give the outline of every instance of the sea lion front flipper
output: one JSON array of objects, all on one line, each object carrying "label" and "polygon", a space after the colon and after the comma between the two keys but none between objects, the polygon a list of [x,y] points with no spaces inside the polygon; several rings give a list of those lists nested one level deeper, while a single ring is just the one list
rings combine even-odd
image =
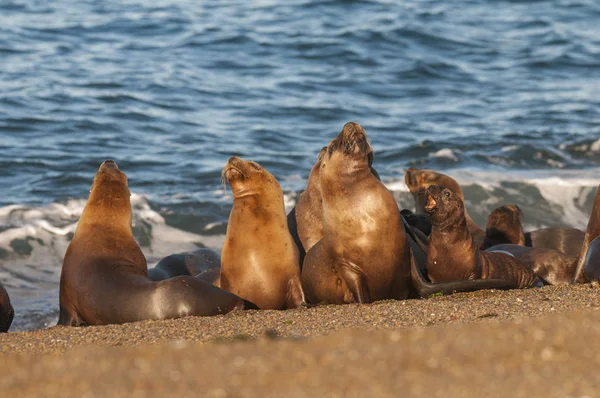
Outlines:
[{"label": "sea lion front flipper", "polygon": [[411,279],[415,289],[421,297],[426,298],[434,294],[442,293],[443,294],[450,294],[458,292],[468,292],[486,289],[497,289],[501,290],[516,289],[517,285],[512,282],[499,279],[489,279],[467,280],[439,283],[431,283],[426,280],[416,262],[411,248],[410,254],[411,268]]},{"label": "sea lion front flipper", "polygon": [[347,262],[341,263],[340,270],[342,275],[356,302],[363,304],[363,303],[371,303],[370,293],[365,274],[359,266],[355,264]]},{"label": "sea lion front flipper", "polygon": [[56,325],[65,326],[72,326],[76,327],[81,326],[87,326],[87,324],[82,321],[80,317],[67,310],[62,306],[60,306],[59,319]]},{"label": "sea lion front flipper", "polygon": [[286,299],[286,309],[289,309],[307,306],[305,297],[300,280],[301,279],[295,278],[291,278],[288,283],[288,287]]}]

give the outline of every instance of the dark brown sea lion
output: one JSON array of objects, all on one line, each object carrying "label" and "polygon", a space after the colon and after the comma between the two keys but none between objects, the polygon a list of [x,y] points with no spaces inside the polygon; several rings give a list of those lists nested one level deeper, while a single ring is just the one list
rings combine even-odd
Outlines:
[{"label": "dark brown sea lion", "polygon": [[0,334],[8,331],[10,327],[14,317],[14,310],[11,304],[9,296],[2,284],[0,282]]},{"label": "dark brown sea lion", "polygon": [[155,283],[149,279],[146,260],[132,234],[131,225],[132,212],[127,178],[112,160],[104,161],[95,176],[88,201],[84,209],[72,240],[65,254],[60,281],[60,315],[58,324],[75,326],[88,325],[118,324],[142,320],[175,318],[190,315],[214,315],[254,306],[239,297],[193,277],[179,276]]},{"label": "dark brown sea lion", "polygon": [[365,303],[388,298],[405,299],[411,290],[410,269],[410,248],[406,240],[398,207],[391,193],[373,174],[370,169],[371,147],[364,129],[357,123],[350,122],[345,125],[339,135],[330,142],[321,162],[320,185],[323,203],[323,238],[307,252],[302,269],[302,281],[308,300],[312,303],[331,303],[338,304],[354,302]]},{"label": "dark brown sea lion", "polygon": [[[583,270],[582,274],[585,281],[597,284],[600,282],[600,236],[593,239],[588,246],[584,259],[582,268]],[[582,282],[578,280],[577,282]]]},{"label": "dark brown sea lion", "polygon": [[221,259],[219,254],[212,250],[207,248],[201,248],[192,252],[172,254],[160,260],[155,267],[148,269],[148,275],[151,280],[156,281],[163,280],[182,275],[196,276],[210,269],[220,269],[221,265]]},{"label": "dark brown sea lion", "polygon": [[255,303],[262,309],[278,309],[295,308],[306,304],[300,280],[300,271],[298,265],[298,250],[288,229],[282,190],[277,180],[267,171],[255,162],[245,161],[235,156],[228,160],[223,170],[223,176],[232,188],[233,198],[233,206],[231,211],[222,253],[222,263],[220,279],[220,287]]},{"label": "dark brown sea lion", "polygon": [[432,185],[427,188],[424,210],[430,215],[433,227],[429,242],[429,248],[427,256],[427,268],[429,279],[433,282],[446,282],[460,280],[483,279],[491,278],[512,281],[516,284],[518,288],[523,288],[542,285],[540,281],[532,271],[528,269],[509,254],[502,253],[484,252],[479,250],[479,245],[475,244],[467,225],[463,202],[459,194],[451,189],[440,186]]},{"label": "dark brown sea lion", "polygon": [[[410,168],[405,172],[405,183],[412,194],[415,202],[415,209],[417,214],[425,213],[426,193],[428,187],[434,185],[445,187],[455,192],[464,203],[465,198],[462,190],[458,182],[451,177],[437,172],[433,170]],[[485,231],[476,224],[465,208],[465,215],[468,229],[478,247],[483,243],[485,236]]]},{"label": "dark brown sea lion", "polygon": [[591,214],[588,222],[584,239],[577,265],[573,282],[575,283],[586,279],[589,282],[599,282],[598,276],[600,275],[600,264],[596,261],[600,256],[597,252],[599,244],[595,242],[593,246],[591,244],[600,234],[600,185],[597,189]]},{"label": "dark brown sea lion", "polygon": [[522,219],[523,215],[521,209],[516,205],[506,205],[495,209],[488,217],[486,228],[486,235],[483,243],[480,248],[484,250],[495,245],[504,244],[512,244],[525,246],[525,236],[522,223]]},{"label": "dark brown sea lion", "polygon": [[575,228],[561,227],[551,227],[536,230],[525,233],[525,246],[536,248],[543,248],[556,250],[572,257],[579,257],[585,236],[585,232]]},{"label": "dark brown sea lion", "polygon": [[495,245],[487,249],[487,251],[496,252],[506,252],[514,256],[518,261],[536,274],[545,284],[554,285],[571,283],[574,276],[578,258],[577,256],[569,256],[556,250],[544,248],[535,248],[512,244]]}]

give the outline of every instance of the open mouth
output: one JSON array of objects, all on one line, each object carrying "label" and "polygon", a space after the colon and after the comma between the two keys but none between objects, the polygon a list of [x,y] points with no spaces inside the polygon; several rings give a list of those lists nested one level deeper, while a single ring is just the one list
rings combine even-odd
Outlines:
[{"label": "open mouth", "polygon": [[437,203],[431,194],[427,196],[427,201],[424,207],[425,211],[428,213],[433,213],[437,211]]}]

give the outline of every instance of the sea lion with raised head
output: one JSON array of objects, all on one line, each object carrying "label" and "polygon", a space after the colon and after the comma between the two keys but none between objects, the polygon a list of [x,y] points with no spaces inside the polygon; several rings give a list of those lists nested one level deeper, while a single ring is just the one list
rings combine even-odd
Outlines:
[{"label": "sea lion with raised head", "polygon": [[295,308],[306,304],[300,278],[300,271],[298,265],[298,250],[288,229],[282,190],[276,178],[257,163],[243,160],[237,157],[231,157],[225,165],[222,175],[231,187],[233,195],[233,205],[230,215],[224,245],[222,251],[222,262],[220,278],[220,287],[255,303],[260,309],[284,309]]},{"label": "sea lion with raised head", "polygon": [[518,288],[524,288],[542,285],[540,281],[533,272],[517,261],[512,255],[505,253],[480,251],[479,246],[474,241],[469,230],[463,203],[459,194],[452,190],[441,186],[431,185],[426,189],[426,199],[424,210],[430,215],[432,223],[432,231],[429,242],[427,257],[427,268],[429,279],[435,283],[461,280],[484,279],[492,278],[505,280],[514,282]]},{"label": "sea lion with raised head", "polygon": [[[323,237],[322,216],[322,199],[320,189],[320,179],[319,174],[321,166],[321,161],[326,151],[327,147],[323,147],[317,156],[317,160],[311,169],[308,179],[306,190],[300,193],[297,204],[290,212],[287,217],[289,229],[299,250],[299,255],[300,267],[302,267],[303,261],[307,251]],[[373,159],[372,151],[368,156],[370,170],[375,177],[380,180],[380,176],[372,165]]]},{"label": "sea lion with raised head", "polygon": [[366,303],[387,298],[405,299],[410,291],[410,248],[404,235],[403,226],[397,205],[391,193],[371,171],[372,150],[365,131],[359,124],[351,122],[345,125],[339,135],[330,142],[322,159],[319,173],[320,189],[322,200],[323,237],[307,252],[302,269],[302,282],[309,301],[314,304],[323,303],[341,304],[353,302]]},{"label": "sea lion with raised head", "polygon": [[523,215],[521,209],[516,205],[505,205],[493,210],[488,217],[486,228],[486,233],[484,241],[480,248],[484,250],[495,245],[504,244],[512,244],[525,246],[525,236],[522,223],[522,219]]},{"label": "sea lion with raised head", "polygon": [[71,326],[116,324],[151,319],[155,320],[181,317],[189,315],[207,316],[226,313],[235,309],[256,308],[252,304],[235,295],[190,276],[179,276],[155,283],[149,279],[146,260],[133,236],[131,228],[132,213],[127,178],[114,161],[108,160],[101,164],[95,176],[89,198],[81,216],[72,240],[65,254],[60,281],[60,314],[58,324]]},{"label": "sea lion with raised head", "polygon": [[[415,212],[418,214],[425,213],[426,193],[428,187],[434,185],[445,187],[455,192],[464,204],[465,198],[462,189],[456,180],[451,177],[433,170],[410,168],[405,173],[404,181],[412,194],[415,202]],[[476,245],[479,246],[484,242],[485,235],[485,231],[476,224],[469,214],[465,206],[464,210],[468,229],[473,238]]]},{"label": "sea lion with raised head", "polygon": [[7,332],[11,326],[14,316],[14,310],[11,304],[9,296],[7,292],[0,282],[0,333]]}]

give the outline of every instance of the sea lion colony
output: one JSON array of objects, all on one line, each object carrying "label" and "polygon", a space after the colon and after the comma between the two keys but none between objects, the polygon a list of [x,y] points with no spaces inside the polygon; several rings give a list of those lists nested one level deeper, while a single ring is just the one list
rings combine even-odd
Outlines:
[{"label": "sea lion colony", "polygon": [[[127,179],[113,160],[104,161],[96,173],[88,201],[64,258],[60,284],[60,325],[89,325],[116,324],[147,319],[162,319],[196,315],[222,314],[237,309],[285,309],[320,304],[367,303],[384,299],[400,299],[482,289],[532,288],[547,284],[570,283],[598,283],[600,276],[600,189],[596,195],[586,232],[571,228],[550,228],[526,232],[522,228],[522,209],[512,203],[491,212],[485,231],[468,214],[460,185],[449,176],[430,170],[408,169],[404,180],[415,200],[415,212],[400,209],[373,167],[374,156],[367,134],[359,124],[351,122],[319,153],[295,208],[285,215],[282,189],[274,176],[257,163],[233,157],[227,161],[221,176],[232,188],[233,203],[221,256],[207,249],[167,256],[151,270],[131,232],[131,209]],[[15,313],[5,290],[0,284],[0,331],[7,332]]]}]

